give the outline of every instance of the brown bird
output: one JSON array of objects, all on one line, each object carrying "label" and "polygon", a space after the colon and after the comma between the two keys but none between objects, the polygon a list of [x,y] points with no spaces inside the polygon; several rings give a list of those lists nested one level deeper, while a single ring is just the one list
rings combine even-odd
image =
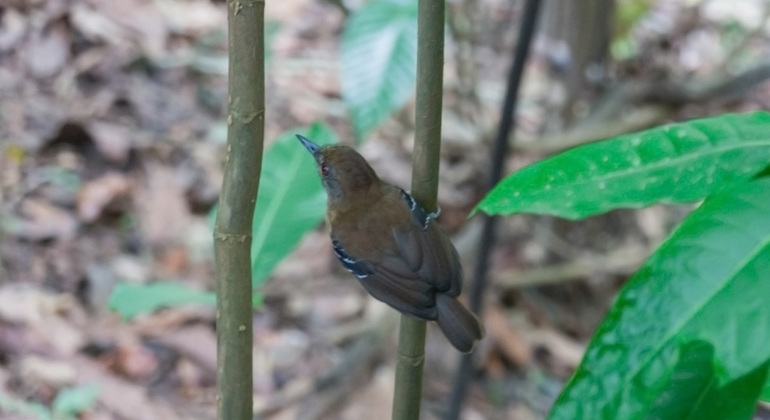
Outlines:
[{"label": "brown bird", "polygon": [[461,291],[463,277],[458,254],[448,237],[435,220],[437,213],[428,213],[405,190],[381,181],[363,157],[350,147],[339,145],[319,146],[301,135],[296,135],[315,159],[328,199],[326,217],[335,254],[346,269],[356,276],[365,289],[374,297],[401,312],[421,319],[436,321],[451,344],[461,352],[471,352],[476,341],[483,337],[484,331],[478,319],[456,299]]}]

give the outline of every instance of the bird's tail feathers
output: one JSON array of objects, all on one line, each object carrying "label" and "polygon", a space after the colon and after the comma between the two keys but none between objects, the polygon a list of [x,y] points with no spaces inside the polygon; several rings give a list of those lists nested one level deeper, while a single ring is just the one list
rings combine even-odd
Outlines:
[{"label": "bird's tail feathers", "polygon": [[461,352],[466,353],[472,351],[476,340],[480,340],[484,335],[484,329],[477,317],[466,308],[454,297],[449,296],[445,294],[437,294],[436,299],[438,314],[436,321],[443,332],[452,345]]}]

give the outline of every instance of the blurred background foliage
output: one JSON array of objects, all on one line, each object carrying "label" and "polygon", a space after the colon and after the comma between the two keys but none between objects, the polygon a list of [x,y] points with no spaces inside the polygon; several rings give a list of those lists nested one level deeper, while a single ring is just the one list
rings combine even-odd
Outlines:
[{"label": "blurred background foliage", "polygon": [[[14,413],[17,401],[39,404],[50,417],[69,388],[96,385],[100,391],[67,413],[87,411],[110,418],[212,418],[213,314],[210,304],[212,283],[210,217],[219,191],[224,143],[227,57],[224,2],[204,0],[100,2],[53,0],[44,2],[6,2],[0,6],[0,398],[0,413]],[[294,0],[267,4],[267,148],[254,231],[255,335],[257,412],[264,416],[288,412],[304,418],[358,418],[380,406],[387,411],[392,360],[382,360],[383,349],[393,345],[388,312],[369,300],[334,262],[321,222],[324,200],[311,161],[290,138],[299,131],[320,142],[355,143],[385,179],[405,187],[409,182],[409,153],[414,131],[415,2],[402,0],[336,1]],[[545,1],[539,33],[525,76],[509,172],[570,147],[691,118],[768,108],[768,3],[762,0],[681,2],[668,0],[564,1]],[[636,211],[617,210],[573,224],[547,215],[505,218],[491,261],[492,287],[483,316],[490,337],[480,352],[466,415],[487,418],[543,418],[574,369],[618,290],[693,206],[659,205]],[[441,222],[453,236],[468,268],[479,230],[467,216],[483,197],[489,143],[493,137],[521,11],[521,1],[465,0],[448,3],[442,160],[439,201],[443,211]],[[428,342],[430,380],[426,384],[427,416],[439,416],[455,356],[438,337]],[[693,348],[704,360],[715,356],[697,339],[666,350],[670,361],[687,366],[680,349]],[[110,308],[133,321],[123,324]],[[315,381],[336,386],[310,386]]]}]

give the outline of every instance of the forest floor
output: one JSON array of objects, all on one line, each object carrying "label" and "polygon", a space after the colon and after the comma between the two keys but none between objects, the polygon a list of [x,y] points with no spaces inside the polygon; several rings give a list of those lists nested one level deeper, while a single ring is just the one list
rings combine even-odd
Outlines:
[{"label": "forest floor", "polygon": [[[82,419],[215,419],[216,339],[212,306],[175,306],[125,321],[109,307],[115,284],[176,280],[199,290],[214,290],[210,213],[219,196],[226,129],[224,112],[227,100],[226,7],[222,1],[186,0],[9,0],[0,4],[0,419],[45,418],[83,409]],[[690,207],[658,206],[638,211],[618,211],[578,223],[532,216],[503,219],[491,258],[491,285],[482,316],[488,333],[478,352],[464,419],[541,419],[579,362],[586,345],[622,284]],[[264,304],[254,313],[254,405],[258,418],[386,419],[391,408],[397,316],[369,297],[335,261],[324,228],[319,226],[277,269],[263,288]],[[453,236],[470,273],[479,225],[465,217],[483,194],[488,145],[496,125],[521,2],[479,1],[484,31],[472,48],[477,70],[473,84],[479,102],[469,109],[458,92],[467,79],[455,64],[460,48],[450,39],[447,46],[447,93],[439,199],[443,212],[440,221]],[[339,81],[339,46],[345,15],[333,4],[310,0],[267,2],[268,39],[266,139],[268,143],[285,131],[323,120],[350,144],[352,136]],[[760,6],[737,17],[661,0],[662,15],[639,23],[635,35],[645,47],[630,64],[614,67],[613,82],[658,77],[677,80],[725,74],[726,62],[740,65],[766,53],[767,30],[737,32],[735,39],[721,39],[728,18],[749,27]],[[536,44],[523,87],[515,152],[508,162],[509,172],[550,153],[537,147],[539,137],[557,138],[567,124],[551,118],[565,98],[559,88],[558,58],[542,38]],[[361,151],[385,179],[405,187],[409,184],[412,102],[369,136]],[[439,418],[449,391],[458,356],[433,325],[429,328],[425,386],[426,418]],[[667,106],[659,122],[770,107],[770,85],[764,83],[741,96]],[[592,103],[594,91],[579,101]]]}]

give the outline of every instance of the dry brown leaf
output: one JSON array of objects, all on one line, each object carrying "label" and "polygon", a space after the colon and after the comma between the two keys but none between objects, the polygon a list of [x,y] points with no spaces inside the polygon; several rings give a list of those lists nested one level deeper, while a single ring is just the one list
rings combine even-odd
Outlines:
[{"label": "dry brown leaf", "polygon": [[0,18],[0,52],[5,52],[10,51],[17,47],[19,43],[23,38],[26,33],[28,21],[26,17],[15,9],[8,7]]},{"label": "dry brown leaf", "polygon": [[534,412],[532,408],[526,404],[517,403],[510,407],[507,411],[508,415],[507,418],[511,419],[522,420],[535,420],[543,417],[535,412]]},{"label": "dry brown leaf", "polygon": [[296,329],[288,328],[275,331],[271,334],[264,334],[259,337],[254,337],[257,342],[268,350],[268,355],[273,363],[274,371],[281,370],[291,371],[296,369],[298,365],[302,362],[310,347],[310,340],[306,332]]},{"label": "dry brown leaf", "polygon": [[159,366],[159,361],[154,353],[137,339],[131,339],[129,340],[121,340],[118,344],[117,351],[113,360],[115,370],[129,378],[135,380],[143,381],[149,378],[155,373]]},{"label": "dry brown leaf", "polygon": [[220,29],[226,26],[226,10],[222,5],[213,3],[207,0],[188,1],[169,0],[156,3],[158,10],[165,21],[165,24],[171,32],[187,35],[201,35],[214,30]]},{"label": "dry brown leaf", "polygon": [[586,348],[585,344],[580,343],[557,330],[551,329],[538,329],[527,334],[531,340],[533,345],[546,349],[551,355],[555,364],[554,368],[563,373],[568,375],[576,369],[582,358]]},{"label": "dry brown leaf", "polygon": [[306,10],[312,3],[310,0],[298,0],[296,1],[270,2],[266,2],[265,7],[265,15],[267,19],[278,21],[291,21]]},{"label": "dry brown leaf", "polygon": [[77,373],[74,367],[66,361],[53,359],[32,355],[21,357],[18,368],[20,378],[24,383],[36,387],[42,385],[49,386],[58,389],[73,384],[77,377]]},{"label": "dry brown leaf", "polygon": [[123,164],[128,160],[132,145],[131,140],[131,132],[127,127],[107,122],[99,121],[95,121],[87,125],[87,130],[93,139],[99,152],[107,159],[113,162]]},{"label": "dry brown leaf", "polygon": [[100,0],[94,0],[96,11],[106,17],[126,31],[131,36],[130,41],[139,44],[145,56],[152,58],[160,57],[166,53],[166,44],[168,36],[168,30],[164,21],[158,12],[157,2],[145,0],[126,0],[122,1]]},{"label": "dry brown leaf", "polygon": [[162,401],[155,399],[151,399],[143,385],[137,385],[109,374],[96,362],[86,357],[76,356],[72,361],[78,373],[77,381],[79,385],[98,385],[99,389],[98,400],[99,404],[114,414],[114,418],[122,418],[128,420],[175,420],[180,418]]},{"label": "dry brown leaf", "polygon": [[500,307],[495,305],[487,308],[484,313],[484,324],[488,334],[492,337],[504,355],[512,362],[519,366],[529,366],[533,357],[531,344],[525,338],[509,325],[506,315]]},{"label": "dry brown leaf", "polygon": [[23,325],[17,324],[12,324],[0,321],[0,353],[9,358],[15,356],[27,354],[45,354],[47,355],[51,353],[48,344],[44,339],[27,328]]},{"label": "dry brown leaf", "polygon": [[158,268],[157,266],[158,275],[162,277],[180,277],[189,266],[189,259],[186,247],[178,245],[174,245],[166,248],[158,258],[157,260]]},{"label": "dry brown leaf", "polygon": [[498,380],[503,379],[508,373],[508,369],[504,360],[501,354],[497,352],[489,352],[486,356],[484,361],[485,375],[491,379]]},{"label": "dry brown leaf", "polygon": [[93,41],[103,41],[113,45],[130,45],[130,32],[111,19],[98,11],[89,7],[83,2],[76,2],[70,11],[70,20],[73,26],[83,35],[87,38]]},{"label": "dry brown leaf", "polygon": [[212,307],[195,305],[193,306],[188,306],[170,307],[163,310],[134,319],[131,324],[131,328],[139,335],[153,337],[160,337],[166,334],[170,331],[182,328],[186,325],[199,321],[208,322],[214,319],[215,309]]},{"label": "dry brown leaf", "polygon": [[179,379],[182,395],[188,398],[194,398],[201,393],[202,387],[212,384],[213,376],[200,367],[199,365],[186,358],[181,358],[176,365],[176,373]]},{"label": "dry brown leaf", "polygon": [[60,20],[65,17],[71,2],[68,0],[28,0],[28,3],[35,4],[36,9],[35,12],[37,12],[35,17],[38,21],[39,27],[47,27],[51,22]]},{"label": "dry brown leaf", "polygon": [[148,244],[153,246],[177,243],[183,240],[189,223],[190,212],[186,202],[185,194],[176,177],[174,170],[160,165],[147,164],[147,185],[136,194],[135,202],[137,206],[141,227]]},{"label": "dry brown leaf", "polygon": [[332,248],[328,233],[315,231],[305,236],[292,254],[292,258],[287,258],[280,262],[274,271],[272,275],[277,278],[285,277],[304,278],[311,275],[317,275],[321,273],[329,273],[337,263],[332,256]]},{"label": "dry brown leaf", "polygon": [[79,325],[75,325],[64,314],[77,311],[77,305],[72,296],[65,294],[55,295],[30,286],[16,284],[0,288],[0,320],[12,323],[24,325],[27,329],[25,333],[35,334],[27,338],[30,343],[47,343],[54,354],[63,355],[75,354],[85,342],[84,333]]},{"label": "dry brown leaf", "polygon": [[70,45],[69,32],[61,25],[56,25],[45,34],[33,33],[27,44],[26,64],[32,76],[39,78],[49,77],[59,73],[66,63],[69,57]]},{"label": "dry brown leaf", "polygon": [[216,365],[217,351],[216,336],[214,330],[208,326],[199,324],[182,328],[159,337],[160,341],[170,348],[175,350],[186,357],[205,370],[207,374],[212,375],[216,372]]},{"label": "dry brown leaf", "polygon": [[146,261],[139,257],[130,255],[119,255],[110,262],[110,268],[115,277],[127,282],[137,284],[147,283],[150,279],[152,275],[150,269],[150,265]]},{"label": "dry brown leaf", "polygon": [[119,198],[126,196],[131,191],[131,184],[129,180],[126,176],[119,173],[112,172],[106,174],[83,185],[78,193],[77,202],[77,210],[79,218],[86,222],[92,222],[99,218],[105,208]]},{"label": "dry brown leaf", "polygon": [[319,325],[338,325],[347,319],[351,319],[362,312],[366,301],[359,292],[359,290],[353,287],[348,287],[331,294],[318,294],[311,297],[311,318],[314,324]]},{"label": "dry brown leaf", "polygon": [[395,377],[395,373],[393,369],[383,367],[378,370],[370,382],[362,389],[357,392],[348,399],[349,405],[339,414],[339,418],[345,420],[356,420],[360,419],[375,420],[385,420],[391,418],[392,407],[393,389],[392,385]]},{"label": "dry brown leaf", "polygon": [[21,212],[24,218],[15,221],[13,225],[9,226],[9,232],[17,237],[30,240],[63,239],[68,239],[74,236],[78,227],[78,223],[71,213],[52,205],[49,201],[34,198],[30,198],[23,201],[21,205]]}]

